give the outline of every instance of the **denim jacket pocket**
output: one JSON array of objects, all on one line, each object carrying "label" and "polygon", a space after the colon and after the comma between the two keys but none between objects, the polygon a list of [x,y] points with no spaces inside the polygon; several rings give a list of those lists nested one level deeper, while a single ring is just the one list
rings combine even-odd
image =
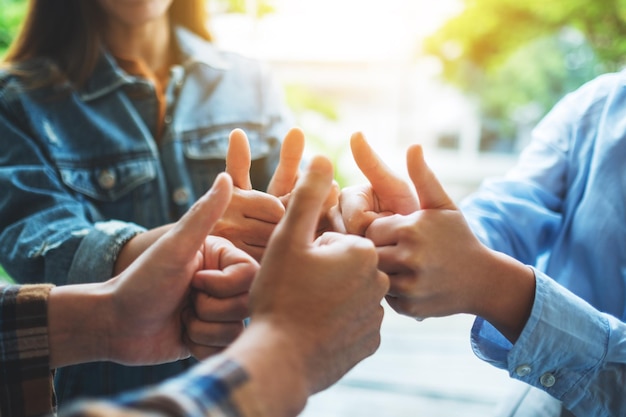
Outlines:
[{"label": "denim jacket pocket", "polygon": [[100,166],[92,166],[88,168],[73,166],[63,166],[59,168],[63,182],[70,188],[97,201],[108,202],[114,201],[119,199],[140,185],[148,182],[156,178],[156,171],[153,160],[130,160],[109,164],[104,164]]},{"label": "denim jacket pocket", "polygon": [[[187,158],[193,160],[206,160],[215,159],[224,160],[227,154],[229,141],[229,136],[232,129],[219,129],[221,130],[187,132],[183,135],[184,153]],[[275,140],[262,138],[261,133],[257,130],[246,128],[246,133],[249,142],[252,160],[260,159],[268,156],[275,144],[271,143]]]},{"label": "denim jacket pocket", "polygon": [[[199,195],[208,189],[217,174],[225,170],[225,159],[228,151],[229,135],[233,126],[228,124],[228,128],[207,130],[201,130],[185,133],[181,138],[180,144],[186,162],[188,174],[195,191]],[[262,130],[252,127],[248,124],[244,128],[249,141],[252,162],[250,172],[252,186],[256,189],[265,190],[275,167],[280,150],[280,142],[273,138],[266,138],[262,136]]]}]

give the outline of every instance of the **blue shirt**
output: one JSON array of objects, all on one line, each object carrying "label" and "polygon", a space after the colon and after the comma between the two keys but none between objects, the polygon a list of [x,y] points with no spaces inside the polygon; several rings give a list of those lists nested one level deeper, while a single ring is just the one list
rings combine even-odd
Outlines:
[{"label": "blue shirt", "polygon": [[[224,170],[229,134],[234,127],[244,128],[248,136],[253,160],[251,171],[252,185],[264,190],[278,161],[281,140],[292,125],[291,116],[283,103],[283,94],[265,67],[256,61],[220,49],[179,27],[176,32],[180,64],[172,67],[166,92],[167,105],[163,135],[156,139],[158,106],[154,86],[145,79],[125,73],[110,55],[103,52],[94,72],[81,88],[64,85],[33,89],[26,89],[17,76],[0,72],[0,262],[6,271],[19,283],[46,282],[58,285],[105,281],[111,277],[115,260],[122,246],[137,233],[175,221],[210,187],[216,175]],[[97,396],[110,395],[163,380],[188,368],[194,361],[187,360],[151,367],[127,367],[110,363],[87,364],[58,369],[56,379],[59,402],[82,395]],[[45,71],[53,65],[48,60],[35,60],[30,64]]]},{"label": "blue shirt", "polygon": [[626,71],[599,77],[562,99],[534,130],[531,142],[521,155],[518,163],[504,178],[485,181],[477,192],[463,201],[461,207],[473,230],[486,245],[536,267],[537,290],[531,316],[514,347],[489,324],[478,318],[472,332],[472,344],[478,356],[509,371],[511,375],[545,391],[563,402],[564,406],[576,414],[599,416],[626,415],[626,327],[623,322],[626,316],[626,155]]}]

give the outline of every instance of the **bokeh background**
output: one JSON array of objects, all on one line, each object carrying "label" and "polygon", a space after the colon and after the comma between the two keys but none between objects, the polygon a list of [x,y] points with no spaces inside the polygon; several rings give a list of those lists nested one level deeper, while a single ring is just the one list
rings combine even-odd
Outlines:
[{"label": "bokeh background", "polygon": [[[210,16],[206,16],[218,45],[268,62],[285,89],[286,98],[307,138],[307,153],[326,153],[335,163],[337,181],[343,186],[364,180],[351,158],[348,143],[351,132],[362,131],[388,164],[405,176],[404,151],[412,143],[423,143],[428,162],[457,202],[477,187],[486,176],[501,175],[513,164],[521,148],[528,142],[532,128],[562,96],[603,72],[621,70],[626,56],[626,0],[526,0],[216,0],[209,0]],[[505,373],[479,361],[470,351],[468,334],[474,317],[462,316],[418,322],[398,316],[389,309],[383,325],[383,342],[378,352],[360,364],[332,388],[313,397],[302,415],[308,417],[399,416],[489,416],[516,383]],[[18,27],[26,7],[26,0],[0,0],[0,57],[4,53]]]}]

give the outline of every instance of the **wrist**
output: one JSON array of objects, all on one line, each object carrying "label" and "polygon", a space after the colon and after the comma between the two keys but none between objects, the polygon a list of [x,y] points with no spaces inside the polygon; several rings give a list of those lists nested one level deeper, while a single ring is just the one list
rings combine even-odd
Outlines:
[{"label": "wrist", "polygon": [[301,355],[292,338],[272,324],[255,319],[235,343],[224,352],[225,356],[231,358],[243,367],[250,377],[250,392],[256,404],[255,416],[268,416],[277,417],[298,415],[305,407],[308,397],[312,394],[311,383],[307,378],[308,374]]},{"label": "wrist", "polygon": [[533,270],[527,266],[511,257],[495,251],[489,250],[490,254],[488,263],[486,265],[484,279],[485,284],[480,288],[478,301],[475,307],[475,314],[480,316],[489,322],[508,339],[513,343],[517,340],[530,316],[534,302],[535,288],[535,279]]},{"label": "wrist", "polygon": [[108,313],[105,305],[110,297],[105,285],[98,283],[92,284],[69,285],[52,288],[48,302],[48,330],[50,345],[50,361],[51,368],[108,359],[109,336],[111,333],[108,328]]}]

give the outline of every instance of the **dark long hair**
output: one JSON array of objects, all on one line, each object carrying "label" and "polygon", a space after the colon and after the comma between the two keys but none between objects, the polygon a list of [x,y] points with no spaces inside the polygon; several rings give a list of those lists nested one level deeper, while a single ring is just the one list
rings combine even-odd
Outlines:
[{"label": "dark long hair", "polygon": [[[101,42],[101,33],[104,13],[96,0],[30,0],[26,17],[17,36],[12,43],[4,59],[4,64],[9,70],[27,77],[32,74],[30,69],[21,65],[35,58],[49,58],[56,64],[58,70],[45,76],[43,80],[39,78],[36,82],[40,85],[50,84],[63,80],[68,80],[77,86],[83,84],[93,72],[100,54]],[[206,0],[174,0],[169,10],[171,24],[183,26],[210,42],[212,38],[206,24],[207,17]]]}]

